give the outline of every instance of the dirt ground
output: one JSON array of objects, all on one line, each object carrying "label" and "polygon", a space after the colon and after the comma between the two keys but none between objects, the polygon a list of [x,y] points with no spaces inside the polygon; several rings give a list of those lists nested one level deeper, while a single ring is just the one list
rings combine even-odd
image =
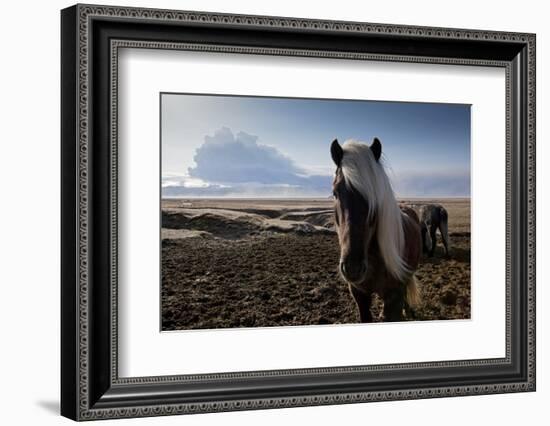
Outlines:
[{"label": "dirt ground", "polygon": [[[337,273],[339,250],[337,238],[332,227],[331,200],[162,200],[162,330],[175,330],[352,323],[359,322],[358,312],[346,285]],[[470,319],[470,199],[444,200],[401,200],[416,207],[428,202],[438,202],[448,210],[451,254],[445,258],[440,239],[434,258],[423,257],[416,274],[423,300],[415,310],[415,320]],[[374,301],[372,309],[374,317],[380,321],[382,304],[379,299]]]}]

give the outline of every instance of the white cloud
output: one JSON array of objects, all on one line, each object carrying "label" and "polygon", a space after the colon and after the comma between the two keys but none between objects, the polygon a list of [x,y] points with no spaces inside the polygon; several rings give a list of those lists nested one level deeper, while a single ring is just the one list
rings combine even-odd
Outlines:
[{"label": "white cloud", "polygon": [[258,143],[258,137],[241,131],[235,135],[229,128],[225,127],[216,131],[213,136],[205,136],[203,144],[196,150],[194,158],[196,166],[188,169],[189,176],[202,179],[209,182],[226,182],[236,183],[249,182],[269,184],[279,183],[284,184],[299,184],[304,182],[300,176],[304,171],[289,158],[273,147]]},{"label": "white cloud", "polygon": [[332,177],[329,173],[321,175],[310,175],[311,169],[305,169],[295,163],[292,159],[280,152],[277,148],[259,143],[257,136],[241,132],[234,135],[230,128],[225,127],[216,131],[213,136],[205,136],[203,144],[196,150],[194,158],[196,166],[188,168],[187,173],[176,177],[172,175],[163,177],[163,196],[266,196],[270,197],[301,196],[328,197],[331,192],[331,183]]}]

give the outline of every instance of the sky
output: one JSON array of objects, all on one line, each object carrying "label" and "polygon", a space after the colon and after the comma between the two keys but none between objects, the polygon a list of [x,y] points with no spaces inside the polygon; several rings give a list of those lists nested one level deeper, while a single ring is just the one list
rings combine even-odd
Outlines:
[{"label": "sky", "polygon": [[470,197],[470,106],[455,104],[413,103],[358,100],[309,99],[178,94],[162,93],[161,101],[162,197],[262,197],[266,198],[309,197],[325,198],[330,196],[332,179],[335,169],[330,154],[330,143],[337,138],[341,144],[349,138],[370,143],[376,136],[381,141],[383,161],[397,197]]}]

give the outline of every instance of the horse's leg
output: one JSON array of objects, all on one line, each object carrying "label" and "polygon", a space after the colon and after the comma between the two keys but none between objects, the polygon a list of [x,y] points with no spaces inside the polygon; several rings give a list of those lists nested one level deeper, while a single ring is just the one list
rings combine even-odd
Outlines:
[{"label": "horse's leg", "polygon": [[372,298],[372,294],[360,290],[349,284],[350,291],[358,307],[360,316],[360,321],[363,323],[369,323],[373,321],[372,315],[370,311],[370,307]]},{"label": "horse's leg", "polygon": [[444,243],[445,252],[446,256],[449,256],[448,241],[448,225],[446,220],[440,223],[439,228],[442,237],[443,245]]},{"label": "horse's leg", "polygon": [[427,227],[424,223],[422,227],[421,225],[421,236],[422,252],[423,254],[427,254],[431,249],[431,243],[430,238]]},{"label": "horse's leg", "polygon": [[405,302],[404,307],[407,318],[408,319],[412,320],[416,320],[417,318],[416,311]]},{"label": "horse's leg", "polygon": [[403,311],[405,304],[404,289],[400,288],[396,288],[394,289],[389,289],[385,291],[383,299],[384,301],[384,319],[386,322],[401,321],[403,320]]},{"label": "horse's leg", "polygon": [[437,241],[436,238],[436,231],[437,227],[436,225],[432,223],[430,226],[430,232],[431,244],[430,257],[433,257],[434,255]]}]

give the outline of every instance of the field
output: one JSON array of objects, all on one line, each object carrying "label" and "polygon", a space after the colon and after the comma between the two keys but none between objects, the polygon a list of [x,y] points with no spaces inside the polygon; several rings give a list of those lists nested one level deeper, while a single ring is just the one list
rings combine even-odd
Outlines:
[{"label": "field", "polygon": [[[360,320],[347,286],[338,275],[339,246],[332,222],[332,200],[246,200],[164,199],[162,203],[162,330],[173,330],[355,323]],[[415,320],[470,319],[470,199],[401,200],[416,208],[425,203],[434,202],[442,204],[449,213],[450,256],[445,258],[440,239],[434,258],[423,256],[417,275],[423,300],[415,310]],[[376,299],[371,311],[376,319],[381,320],[381,301]]]}]

